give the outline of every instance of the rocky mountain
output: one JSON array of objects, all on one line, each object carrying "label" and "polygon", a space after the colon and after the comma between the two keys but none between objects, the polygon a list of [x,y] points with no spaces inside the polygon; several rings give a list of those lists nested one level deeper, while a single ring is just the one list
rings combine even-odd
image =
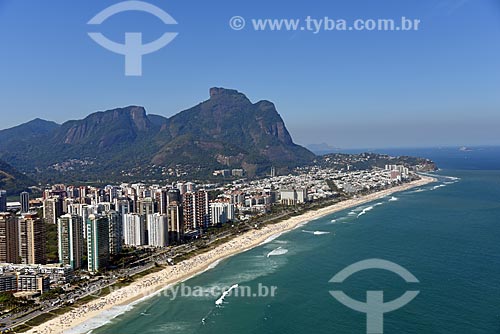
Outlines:
[{"label": "rocky mountain", "polygon": [[94,113],[82,120],[69,121],[63,124],[55,134],[51,141],[55,145],[60,145],[62,144],[75,147],[84,146],[89,146],[98,150],[112,148],[119,144],[133,144],[142,134],[148,135],[156,129],[147,116],[144,107],[131,106],[126,108],[120,108],[107,111]]},{"label": "rocky mountain", "polygon": [[41,120],[35,120],[14,128],[0,131],[0,157],[24,172],[40,176],[43,180],[51,181],[47,176],[62,178],[69,175],[87,175],[86,179],[106,179],[111,175],[132,168],[144,168],[151,165],[168,167],[191,166],[204,173],[210,173],[213,169],[226,168],[244,168],[249,175],[261,174],[272,166],[285,169],[310,162],[315,158],[313,153],[294,143],[281,117],[272,103],[268,101],[253,103],[244,95],[236,91],[222,88],[211,88],[208,100],[168,118],[156,115],[148,115],[143,107],[133,106],[94,113],[81,120],[68,121],[61,125]]},{"label": "rocky mountain", "polygon": [[170,161],[177,163],[183,162],[196,163],[202,156],[214,160],[221,166],[234,167],[241,166],[250,173],[259,173],[260,169],[275,165],[281,167],[294,166],[309,162],[314,158],[314,154],[304,148],[293,143],[292,139],[281,117],[272,103],[268,101],[260,101],[254,104],[250,102],[246,96],[236,91],[213,87],[210,91],[210,99],[190,109],[184,111],[170,118],[162,129],[160,135],[170,139],[153,158],[154,163],[164,164]]}]

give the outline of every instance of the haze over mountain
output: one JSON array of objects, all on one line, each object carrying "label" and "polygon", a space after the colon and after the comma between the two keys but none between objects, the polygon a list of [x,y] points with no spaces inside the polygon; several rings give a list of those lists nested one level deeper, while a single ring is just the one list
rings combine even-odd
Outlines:
[{"label": "haze over mountain", "polygon": [[170,167],[182,165],[194,167],[206,173],[219,168],[242,168],[250,175],[261,174],[272,166],[284,169],[311,162],[316,155],[294,143],[281,117],[272,102],[266,101],[253,103],[244,95],[236,91],[222,88],[211,88],[208,100],[168,118],[156,115],[148,115],[142,106],[134,106],[93,113],[81,120],[72,120],[59,125],[55,123],[38,119],[0,132],[0,157],[21,171],[40,176],[44,180],[46,175],[58,170],[60,178],[79,171],[81,179],[105,179],[129,168],[144,167],[152,165]]}]

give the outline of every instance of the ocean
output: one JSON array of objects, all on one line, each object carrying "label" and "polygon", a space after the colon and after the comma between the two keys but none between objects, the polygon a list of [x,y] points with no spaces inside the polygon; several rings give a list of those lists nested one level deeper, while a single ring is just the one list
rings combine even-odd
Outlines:
[{"label": "ocean", "polygon": [[[117,309],[107,312],[93,322],[93,326],[102,325],[91,333],[167,333],[171,334],[182,333],[261,333],[367,333],[367,314],[350,309],[331,296],[330,290],[342,291],[351,298],[365,304],[367,291],[383,291],[384,302],[388,302],[399,297],[409,290],[419,290],[417,297],[402,307],[383,315],[384,333],[434,333],[447,334],[500,333],[500,171],[482,161],[473,164],[469,158],[464,165],[445,156],[443,162],[446,168],[437,172],[438,182],[397,194],[354,208],[312,221],[261,246],[224,260],[209,270],[185,282],[182,287],[189,293],[173,298],[173,291],[149,298],[125,309]],[[380,269],[366,269],[353,274],[341,283],[329,283],[330,279],[349,265],[368,259],[382,259],[403,267],[418,279],[419,283],[408,283],[396,273]],[[252,293],[248,296],[235,295],[244,289]],[[439,154],[435,153],[434,160],[440,163]],[[232,293],[222,296],[232,286]],[[71,332],[82,331],[81,326]]]}]

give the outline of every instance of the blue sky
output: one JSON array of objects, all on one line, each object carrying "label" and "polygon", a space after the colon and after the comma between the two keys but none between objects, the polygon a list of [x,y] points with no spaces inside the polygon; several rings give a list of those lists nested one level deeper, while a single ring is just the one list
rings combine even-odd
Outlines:
[{"label": "blue sky", "polygon": [[[96,29],[86,24],[94,15],[118,0],[0,0],[0,128],[7,128],[38,117],[59,122],[82,118],[91,112],[129,105],[143,105],[151,113],[169,116],[207,99],[209,87],[216,86],[238,89],[254,101],[266,99],[274,102],[296,142],[301,144],[324,143],[343,148],[500,144],[500,2],[493,0],[376,0],[240,1],[148,0],[177,19],[178,25],[165,26],[160,20],[147,13],[127,12],[113,16]],[[256,32],[249,27],[251,18],[304,18],[309,15],[316,18],[354,19],[410,17],[422,20],[419,31],[392,32],[370,31],[323,31],[317,34],[305,31]],[[116,42],[123,42],[125,32],[142,32],[146,41],[155,40],[167,30],[180,33],[172,43],[155,53],[143,57],[143,75],[139,77],[124,77],[124,57],[107,51],[90,39],[86,33],[97,30]],[[237,14],[247,19],[247,27],[239,32],[231,30],[227,21]]]}]

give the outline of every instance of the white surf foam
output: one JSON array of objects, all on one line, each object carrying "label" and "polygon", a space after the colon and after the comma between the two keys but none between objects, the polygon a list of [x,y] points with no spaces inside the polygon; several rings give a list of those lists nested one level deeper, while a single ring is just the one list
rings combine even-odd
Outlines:
[{"label": "white surf foam", "polygon": [[326,231],[314,231],[302,230],[302,232],[311,234],[315,235],[319,235],[330,234],[330,232]]},{"label": "white surf foam", "polygon": [[340,217],[336,219],[334,224],[345,224],[353,221],[355,214],[353,215],[348,215]]},{"label": "white surf foam", "polygon": [[277,233],[273,235],[272,235],[263,241],[260,245],[266,244],[271,242],[280,237],[283,233],[284,232],[279,232],[281,233]]},{"label": "white surf foam", "polygon": [[393,196],[387,201],[391,202],[400,200],[399,199],[399,198],[394,196]]},{"label": "white surf foam", "polygon": [[219,260],[217,260],[213,263],[208,266],[207,269],[208,270],[214,269],[216,267],[220,264],[221,260],[220,258]]},{"label": "white surf foam", "polygon": [[268,253],[266,257],[269,258],[271,256],[276,256],[283,255],[289,252],[288,251],[288,250],[281,247],[279,247],[274,250]]},{"label": "white surf foam", "polygon": [[369,207],[363,209],[357,216],[358,218],[363,215],[372,210],[373,210],[374,207],[373,206],[369,206]]},{"label": "white surf foam", "polygon": [[223,304],[224,300],[228,294],[230,294],[232,290],[238,288],[238,284],[233,284],[228,290],[224,291],[220,298],[215,301],[215,305],[220,306]]},{"label": "white surf foam", "polygon": [[310,221],[305,221],[303,222],[299,224],[298,224],[296,228],[299,228],[304,226],[308,224],[309,222]]},{"label": "white surf foam", "polygon": [[97,328],[101,327],[111,322],[115,318],[128,311],[132,309],[132,307],[128,305],[124,306],[116,306],[109,309],[100,313],[99,315],[92,318],[79,325],[72,328],[64,332],[67,334],[72,334],[89,333],[93,330]]}]

